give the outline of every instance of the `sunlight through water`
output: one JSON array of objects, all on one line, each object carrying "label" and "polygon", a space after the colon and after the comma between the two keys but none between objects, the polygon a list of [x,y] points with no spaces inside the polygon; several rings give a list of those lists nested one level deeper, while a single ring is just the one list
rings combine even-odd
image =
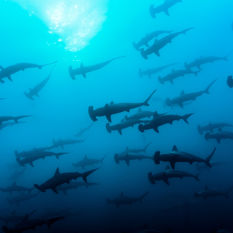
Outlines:
[{"label": "sunlight through water", "polygon": [[18,3],[28,11],[30,15],[34,14],[40,18],[48,27],[48,33],[58,35],[56,43],[63,43],[66,50],[72,51],[74,52],[82,49],[87,46],[90,41],[101,29],[102,25],[106,18],[107,6],[107,0],[51,0],[35,0],[31,1],[25,0],[14,0]]}]

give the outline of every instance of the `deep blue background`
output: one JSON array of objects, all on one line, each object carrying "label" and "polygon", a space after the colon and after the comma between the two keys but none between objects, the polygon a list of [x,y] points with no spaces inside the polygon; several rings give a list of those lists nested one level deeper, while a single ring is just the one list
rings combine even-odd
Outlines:
[{"label": "deep blue background", "polygon": [[[217,152],[212,160],[227,162],[224,166],[214,168],[207,172],[201,173],[201,181],[198,183],[192,180],[174,180],[169,188],[161,182],[153,186],[147,181],[147,172],[162,171],[167,164],[155,165],[149,161],[132,163],[129,168],[125,164],[115,165],[113,158],[114,154],[123,150],[128,146],[132,148],[142,147],[149,142],[153,143],[146,154],[151,155],[157,150],[168,153],[175,143],[180,149],[206,157],[217,143],[213,141],[207,142],[197,132],[197,125],[215,121],[225,121],[233,124],[232,115],[233,91],[226,86],[226,76],[232,73],[232,55],[227,62],[220,62],[205,66],[202,72],[197,76],[188,76],[177,80],[174,84],[160,85],[156,77],[149,79],[139,77],[138,70],[176,62],[177,68],[181,68],[185,62],[189,62],[198,57],[211,55],[224,56],[232,52],[233,33],[231,28],[233,3],[228,0],[214,1],[209,0],[183,1],[170,10],[171,17],[161,14],[154,20],[149,14],[149,6],[153,1],[140,1],[111,0],[108,4],[107,18],[100,32],[92,39],[87,47],[75,53],[65,51],[62,45],[47,45],[56,39],[48,33],[48,26],[34,15],[29,17],[29,13],[16,3],[9,1],[0,1],[0,64],[4,67],[19,62],[29,62],[41,64],[59,60],[51,79],[41,93],[41,97],[33,101],[26,99],[23,93],[46,77],[50,70],[49,66],[42,70],[30,70],[16,74],[13,83],[8,81],[0,86],[0,97],[8,98],[1,102],[0,115],[14,115],[29,114],[33,117],[22,124],[0,131],[0,161],[1,186],[9,186],[13,181],[10,177],[17,167],[13,150],[25,150],[50,144],[53,138],[70,138],[77,132],[91,123],[87,110],[89,105],[99,107],[109,102],[133,102],[142,101],[156,87],[157,91],[152,99],[149,110],[181,114],[190,112],[195,113],[188,126],[182,122],[162,127],[159,134],[149,131],[142,134],[135,128],[124,130],[122,136],[115,132],[109,135],[105,128],[106,119],[102,118],[97,121],[85,137],[84,143],[65,148],[70,154],[58,160],[54,158],[37,161],[35,168],[28,167],[24,175],[17,180],[18,184],[31,186],[35,183],[42,183],[54,173],[58,166],[62,172],[73,170],[72,163],[78,161],[85,155],[98,158],[107,156],[100,170],[90,177],[90,181],[101,183],[97,187],[72,191],[66,197],[62,194],[56,195],[50,191],[41,194],[36,198],[19,206],[9,205],[6,200],[9,196],[0,192],[0,210],[2,215],[16,209],[17,213],[29,211],[36,208],[39,217],[49,210],[60,210],[68,208],[77,211],[77,215],[55,225],[51,228],[50,232],[119,232],[146,224],[163,228],[170,227],[177,232],[208,232],[217,225],[222,224],[230,229],[233,215],[233,199],[218,198],[205,201],[193,199],[194,191],[202,190],[206,184],[214,188],[222,190],[232,185],[232,161],[232,141],[224,141],[221,145],[217,145]],[[181,36],[161,51],[161,57],[151,56],[147,62],[132,46],[132,42],[137,40],[147,33],[154,30],[182,30],[189,27],[195,27],[187,35]],[[205,88],[214,79],[218,80],[211,90],[211,94],[203,96],[195,102],[182,109],[177,108],[171,109],[163,105],[163,101],[168,97],[174,97],[183,90],[190,92]],[[68,76],[68,65],[78,67],[79,63],[74,61],[75,56],[86,65],[97,63],[121,55],[127,56],[123,60],[118,60],[101,70],[87,75],[87,80],[79,76],[75,82]],[[105,198],[114,198],[122,191],[129,196],[138,196],[147,191],[151,192],[142,204],[119,208],[106,204]],[[177,166],[196,174],[195,166]],[[114,123],[120,121],[126,114],[113,116]],[[185,201],[190,203],[189,209],[180,207]],[[47,232],[47,228],[39,228],[37,232]],[[189,219],[185,218],[189,211]]]}]

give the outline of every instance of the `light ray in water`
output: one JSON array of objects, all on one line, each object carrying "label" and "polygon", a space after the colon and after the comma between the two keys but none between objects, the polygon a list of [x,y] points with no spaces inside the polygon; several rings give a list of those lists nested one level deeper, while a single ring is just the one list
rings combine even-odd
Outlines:
[{"label": "light ray in water", "polygon": [[18,3],[23,7],[28,10],[30,15],[34,14],[44,21],[48,27],[48,32],[51,34],[57,34],[56,43],[63,43],[66,50],[75,52],[82,49],[89,44],[90,40],[100,31],[104,22],[106,18],[107,6],[107,0],[68,0],[36,0],[32,1],[24,0],[14,0]]}]

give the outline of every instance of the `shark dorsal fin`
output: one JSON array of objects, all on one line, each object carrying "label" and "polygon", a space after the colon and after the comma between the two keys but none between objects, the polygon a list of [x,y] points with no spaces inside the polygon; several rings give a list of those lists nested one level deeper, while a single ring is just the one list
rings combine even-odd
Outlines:
[{"label": "shark dorsal fin", "polygon": [[158,117],[159,115],[157,111],[155,111],[153,115],[153,117],[154,119]]},{"label": "shark dorsal fin", "polygon": [[85,160],[88,159],[87,155],[85,155],[84,158]]},{"label": "shark dorsal fin", "polygon": [[60,175],[60,171],[58,167],[55,172],[55,176]]},{"label": "shark dorsal fin", "polygon": [[16,182],[14,181],[12,185],[12,186],[16,186]]},{"label": "shark dorsal fin", "polygon": [[205,191],[209,190],[208,185],[205,185]]},{"label": "shark dorsal fin", "polygon": [[176,145],[174,145],[172,149],[173,152],[178,152],[178,149]]},{"label": "shark dorsal fin", "polygon": [[182,90],[180,94],[182,97],[185,93],[184,90]]},{"label": "shark dorsal fin", "polygon": [[113,105],[114,103],[114,101],[112,101],[111,100],[110,105]]}]

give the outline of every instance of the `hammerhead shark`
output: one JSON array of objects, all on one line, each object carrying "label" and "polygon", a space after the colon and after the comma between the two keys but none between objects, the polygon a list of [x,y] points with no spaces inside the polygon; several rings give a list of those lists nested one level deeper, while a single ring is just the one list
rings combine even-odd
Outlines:
[{"label": "hammerhead shark", "polygon": [[75,80],[77,75],[82,75],[85,79],[87,74],[87,73],[95,71],[101,69],[109,64],[113,61],[124,57],[125,56],[120,56],[115,58],[114,58],[101,63],[95,64],[96,65],[87,66],[85,67],[81,62],[80,68],[74,69],[70,66],[69,68],[69,72],[70,76],[73,80]]},{"label": "hammerhead shark", "polygon": [[12,77],[11,76],[16,73],[20,71],[25,71],[23,70],[35,68],[42,69],[43,67],[51,65],[56,63],[57,62],[52,62],[47,64],[41,65],[30,63],[19,63],[9,66],[5,68],[4,69],[1,65],[0,68],[0,82],[3,83],[4,83],[4,79],[7,78],[11,81],[12,81]]}]

